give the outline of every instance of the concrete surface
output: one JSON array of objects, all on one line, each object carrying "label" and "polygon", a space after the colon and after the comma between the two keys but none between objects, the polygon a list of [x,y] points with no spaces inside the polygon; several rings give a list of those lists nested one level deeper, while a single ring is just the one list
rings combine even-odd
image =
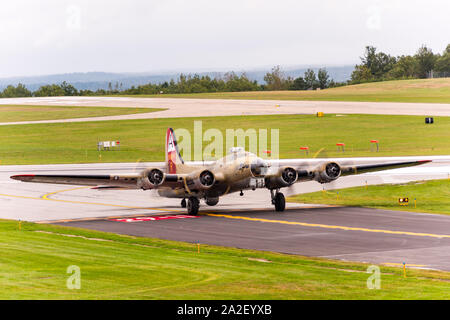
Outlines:
[{"label": "concrete surface", "polygon": [[246,115],[289,114],[314,114],[319,111],[327,113],[372,114],[415,115],[450,116],[450,104],[420,103],[359,102],[323,101],[296,101],[274,100],[241,100],[219,99],[194,99],[172,98],[145,98],[123,97],[47,97],[43,98],[14,98],[0,99],[0,104],[35,105],[103,106],[110,107],[132,107],[167,108],[168,110],[158,112],[102,117],[53,120],[0,123],[2,125],[37,123],[55,123],[74,122],[139,119],[186,117]]}]

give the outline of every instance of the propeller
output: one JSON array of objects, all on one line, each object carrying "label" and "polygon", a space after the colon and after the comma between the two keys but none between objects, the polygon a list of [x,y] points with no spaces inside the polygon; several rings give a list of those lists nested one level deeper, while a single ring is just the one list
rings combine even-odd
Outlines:
[{"label": "propeller", "polygon": [[[145,163],[142,158],[140,158],[136,160],[134,164],[134,168],[133,172],[136,173],[141,173],[145,168],[145,166],[143,164]],[[151,198],[159,198],[159,196],[156,189],[149,189],[151,190],[147,190],[146,194]]]},{"label": "propeller", "polygon": [[292,168],[287,168],[281,173],[282,177],[285,182],[291,184],[291,187],[295,182],[296,180],[298,175],[296,170]]},{"label": "propeller", "polygon": [[[338,175],[340,170],[339,166],[335,163],[329,163],[325,169],[328,175],[331,177]],[[318,150],[318,151],[314,153],[311,159],[315,159],[324,158],[324,159],[329,158],[326,149],[323,147]],[[329,190],[337,189],[339,187],[335,184],[337,180],[334,180],[328,183],[322,185],[324,189]],[[292,196],[296,194],[294,184],[286,188],[286,196]],[[308,168],[312,168],[317,166],[317,162],[311,161],[310,162],[306,161],[304,165]],[[295,168],[298,169],[304,169],[303,168]]]},{"label": "propeller", "polygon": [[[339,173],[340,169],[335,163],[329,163],[326,167],[325,169],[327,173],[330,177],[334,176]],[[324,190],[332,190],[336,189],[336,181],[338,180],[333,180],[332,182],[326,183],[322,185]],[[325,149],[326,148],[322,148],[320,151],[321,157],[319,158],[329,158],[328,154]]]},{"label": "propeller", "polygon": [[161,170],[157,169],[152,169],[148,175],[148,177],[149,181],[156,186],[162,183],[163,179],[164,179],[164,175]]},{"label": "propeller", "polygon": [[332,178],[339,177],[339,176],[341,173],[341,169],[339,165],[337,163],[331,162],[332,163],[328,163],[325,168],[325,171],[328,176]]},{"label": "propeller", "polygon": [[202,185],[210,187],[214,182],[214,175],[208,170],[204,170],[200,175],[199,179],[202,184]]}]

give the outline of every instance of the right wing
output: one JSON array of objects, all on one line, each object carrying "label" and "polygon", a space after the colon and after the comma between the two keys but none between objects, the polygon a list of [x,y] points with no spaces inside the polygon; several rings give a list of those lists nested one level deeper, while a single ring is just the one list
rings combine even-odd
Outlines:
[{"label": "right wing", "polygon": [[[33,174],[15,175],[9,178],[25,182],[74,185],[93,186],[99,189],[150,189],[158,187],[180,188],[185,186],[185,175],[181,174],[169,174],[163,173],[159,168],[150,168],[152,169],[147,169],[140,173],[126,174],[81,175],[65,174],[52,174],[48,175],[44,174]],[[152,172],[156,170],[157,176],[151,177]],[[156,183],[154,179],[158,180]]]},{"label": "right wing", "polygon": [[12,179],[27,182],[42,183],[75,185],[92,186],[101,186],[118,187],[136,189],[138,180],[143,176],[140,174],[128,174],[106,175],[71,175],[57,174],[53,175],[33,174],[26,174],[22,175],[16,175],[9,177]]}]

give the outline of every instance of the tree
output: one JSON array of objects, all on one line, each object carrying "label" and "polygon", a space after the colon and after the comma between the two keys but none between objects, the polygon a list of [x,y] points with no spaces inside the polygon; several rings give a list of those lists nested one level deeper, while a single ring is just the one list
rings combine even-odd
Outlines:
[{"label": "tree", "polygon": [[374,66],[373,67],[372,73],[375,77],[377,79],[383,79],[387,73],[391,70],[392,70],[396,63],[396,58],[382,52],[381,52],[376,55],[376,62]]},{"label": "tree", "polygon": [[230,73],[226,73],[224,77],[224,81],[225,85],[222,91],[229,91],[233,92],[238,91],[251,91],[258,90],[258,87],[257,82],[249,80],[246,75],[247,74],[243,73],[239,76],[238,76],[233,72],[228,72]]},{"label": "tree", "polygon": [[324,67],[322,70],[322,68],[318,70],[318,76],[317,74],[318,80],[318,84],[320,88],[320,89],[324,89],[328,87],[329,85],[329,75],[326,69]]},{"label": "tree", "polygon": [[422,47],[418,49],[418,50],[414,57],[416,61],[417,65],[417,76],[420,78],[426,78],[431,70],[433,70],[435,62],[436,62],[436,58],[431,49],[427,48],[424,44]]},{"label": "tree", "polygon": [[291,90],[305,90],[307,89],[307,85],[303,77],[299,77],[294,80],[289,88]]},{"label": "tree", "polygon": [[65,81],[64,80],[60,86],[63,91],[65,96],[74,96],[78,95],[78,91],[73,85],[69,84]]},{"label": "tree", "polygon": [[19,83],[16,88],[12,85],[7,86],[3,91],[0,96],[5,98],[18,97],[31,97],[32,95],[31,91],[28,90],[23,84]]},{"label": "tree", "polygon": [[364,56],[362,57],[360,57],[363,67],[364,66],[370,71],[372,75],[374,74],[373,71],[377,68],[376,65],[376,48],[372,46],[366,46]]},{"label": "tree", "polygon": [[53,85],[49,85],[41,86],[38,90],[33,93],[35,97],[40,97],[59,96],[63,96],[65,95],[65,91],[64,90],[61,86],[54,84]]},{"label": "tree", "polygon": [[365,82],[372,81],[375,79],[374,78],[370,70],[367,66],[363,65],[356,65],[351,75],[351,79],[352,83],[360,83]]},{"label": "tree", "polygon": [[437,58],[436,61],[434,70],[440,72],[450,72],[450,44],[448,44],[445,50],[442,55]]},{"label": "tree", "polygon": [[412,78],[416,76],[417,72],[417,63],[415,59],[411,56],[402,56],[397,59],[397,62],[393,68],[388,72],[387,77],[387,78],[391,79]]},{"label": "tree", "polygon": [[307,69],[304,74],[304,80],[306,84],[307,89],[316,89],[318,86],[318,84],[314,70],[310,69]]},{"label": "tree", "polygon": [[271,71],[267,73],[264,77],[264,81],[265,81],[267,85],[266,86],[267,90],[280,90],[287,89],[289,86],[289,82],[284,73],[281,69],[279,65],[278,65],[274,67],[273,67]]},{"label": "tree", "polygon": [[[376,80],[381,79],[393,68],[396,62],[396,58],[382,52],[377,53],[375,47],[371,46],[366,46],[364,56],[360,58],[363,66],[367,68],[373,76],[369,78],[365,76],[366,80],[372,79]],[[364,68],[362,71],[366,71]]]}]

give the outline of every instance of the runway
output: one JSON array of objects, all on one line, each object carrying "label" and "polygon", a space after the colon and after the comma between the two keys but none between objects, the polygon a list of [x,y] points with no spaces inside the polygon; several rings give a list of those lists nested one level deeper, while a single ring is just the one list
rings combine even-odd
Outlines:
[{"label": "runway", "polygon": [[276,100],[242,100],[220,99],[194,99],[172,98],[145,98],[123,97],[48,97],[44,98],[6,98],[0,99],[0,105],[38,105],[83,106],[163,108],[168,110],[156,112],[113,116],[69,119],[0,123],[0,125],[43,123],[54,123],[100,121],[164,118],[185,117],[222,116],[243,115],[305,114],[314,114],[319,111],[327,113],[362,114],[420,115],[437,116],[450,116],[450,104],[426,103],[353,102],[333,101],[298,101]]},{"label": "runway", "polygon": [[277,252],[336,259],[399,266],[405,261],[408,267],[437,269],[450,271],[450,217],[444,216],[358,208],[336,207],[332,208],[313,208],[291,209],[283,213],[264,210],[240,210],[224,213],[207,211],[197,218],[189,218],[142,221],[131,219],[122,220],[104,219],[58,223],[60,225],[85,228],[134,236],[148,237],[189,242]]}]

